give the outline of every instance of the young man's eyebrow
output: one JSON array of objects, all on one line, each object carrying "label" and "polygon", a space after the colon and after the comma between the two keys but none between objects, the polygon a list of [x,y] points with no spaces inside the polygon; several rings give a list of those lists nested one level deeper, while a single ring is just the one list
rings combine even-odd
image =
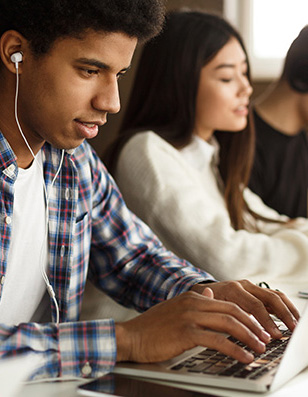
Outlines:
[{"label": "young man's eyebrow", "polygon": [[[105,63],[97,60],[98,59],[80,58],[76,60],[76,61],[85,65],[90,66],[96,67],[100,69],[109,70],[111,69],[111,67]],[[126,67],[122,69],[121,68],[121,72],[125,72],[131,68],[131,65],[130,65]]]}]

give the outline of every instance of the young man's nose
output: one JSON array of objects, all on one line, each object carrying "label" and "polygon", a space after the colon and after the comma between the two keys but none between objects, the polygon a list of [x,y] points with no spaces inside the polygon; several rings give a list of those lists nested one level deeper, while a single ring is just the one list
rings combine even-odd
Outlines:
[{"label": "young man's nose", "polygon": [[96,93],[92,100],[92,106],[97,110],[104,111],[108,113],[118,113],[120,109],[120,101],[118,85],[117,79],[107,84],[102,85],[98,88]]}]

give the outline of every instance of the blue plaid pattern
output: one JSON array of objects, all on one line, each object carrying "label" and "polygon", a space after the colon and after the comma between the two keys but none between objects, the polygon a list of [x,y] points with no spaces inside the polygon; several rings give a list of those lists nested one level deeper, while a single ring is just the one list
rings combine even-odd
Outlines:
[{"label": "blue plaid pattern", "polygon": [[[49,198],[49,279],[54,289],[60,310],[60,322],[59,327],[53,323],[45,324],[30,323],[11,326],[0,324],[0,357],[16,354],[26,351],[33,351],[44,356],[44,364],[34,377],[83,376],[82,369],[88,362],[92,370],[91,376],[98,376],[114,367],[116,358],[116,347],[114,323],[112,319],[94,321],[80,322],[79,318],[86,279],[88,278],[99,288],[125,306],[134,308],[141,312],[162,301],[173,297],[187,290],[196,283],[213,279],[210,275],[194,267],[165,249],[157,238],[146,225],[128,210],[115,183],[89,144],[85,142],[73,151],[66,151],[61,171],[52,187],[51,183],[60,163],[61,152],[46,143],[43,148],[44,176]],[[15,156],[1,132],[0,134],[0,184],[1,188],[0,211],[0,251],[0,277],[5,276],[11,231],[11,225],[5,221],[7,216],[12,216],[14,185],[18,170]],[[52,318],[55,322],[55,307],[51,301]],[[0,283],[0,298],[3,287]]]}]

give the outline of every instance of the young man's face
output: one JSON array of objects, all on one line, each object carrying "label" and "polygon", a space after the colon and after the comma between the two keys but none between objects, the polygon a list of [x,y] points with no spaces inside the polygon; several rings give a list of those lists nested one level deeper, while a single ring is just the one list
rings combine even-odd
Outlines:
[{"label": "young man's face", "polygon": [[118,89],[118,78],[129,68],[137,42],[137,38],[131,38],[122,33],[105,33],[89,32],[83,39],[67,38],[56,41],[48,54],[36,59],[30,55],[26,56],[22,66],[22,73],[20,77],[20,90],[18,104],[19,121],[30,143],[37,143],[47,141],[56,147],[68,149],[77,147],[83,140],[95,137],[98,132],[98,126],[103,125],[107,120],[107,113],[117,113],[120,109],[120,103]]}]

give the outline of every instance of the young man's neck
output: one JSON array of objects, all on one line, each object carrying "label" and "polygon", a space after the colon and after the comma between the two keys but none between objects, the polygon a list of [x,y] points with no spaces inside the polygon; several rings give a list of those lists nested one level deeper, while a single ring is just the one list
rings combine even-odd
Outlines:
[{"label": "young man's neck", "polygon": [[[17,158],[17,163],[19,168],[28,168],[32,164],[33,160],[33,156],[26,144],[19,131],[16,123],[16,127],[13,125],[15,120],[8,122],[0,111],[0,130],[8,142]],[[42,146],[43,145],[37,145],[34,147],[30,145],[31,148],[35,156],[38,153]]]},{"label": "young man's neck", "polygon": [[[1,89],[0,96],[0,130],[8,142],[16,156],[17,160],[18,167],[23,168],[27,168],[31,165],[33,161],[33,157],[22,136],[19,130],[15,117],[14,101],[15,99],[15,88],[10,86],[9,89],[0,79],[0,85]],[[41,142],[35,145],[29,142],[31,148],[35,155],[36,155],[42,146]]]}]

